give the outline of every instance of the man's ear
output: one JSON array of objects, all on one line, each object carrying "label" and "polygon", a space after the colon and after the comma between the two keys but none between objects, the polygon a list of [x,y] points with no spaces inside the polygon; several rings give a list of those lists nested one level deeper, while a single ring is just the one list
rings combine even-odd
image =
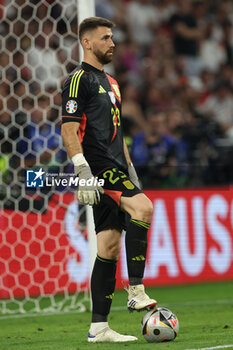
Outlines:
[{"label": "man's ear", "polygon": [[81,42],[81,46],[82,45],[84,49],[89,50],[90,50],[91,46],[90,39],[86,36],[84,36]]}]

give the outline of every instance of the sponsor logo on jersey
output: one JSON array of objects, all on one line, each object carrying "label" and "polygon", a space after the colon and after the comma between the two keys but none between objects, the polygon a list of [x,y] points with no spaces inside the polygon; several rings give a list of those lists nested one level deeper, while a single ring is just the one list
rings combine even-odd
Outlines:
[{"label": "sponsor logo on jersey", "polygon": [[69,100],[66,105],[66,111],[71,114],[75,113],[77,110],[77,106],[78,108],[77,102],[74,100]]},{"label": "sponsor logo on jersey", "polygon": [[99,93],[106,93],[106,91],[102,86],[101,84],[99,87]]}]

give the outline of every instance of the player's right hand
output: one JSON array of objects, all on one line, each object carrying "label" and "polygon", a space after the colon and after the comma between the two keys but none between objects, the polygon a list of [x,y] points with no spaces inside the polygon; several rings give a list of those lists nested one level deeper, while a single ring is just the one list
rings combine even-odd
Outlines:
[{"label": "player's right hand", "polygon": [[[79,178],[79,184],[77,196],[80,203],[92,205],[97,204],[100,202],[100,194],[104,194],[104,190],[103,187],[99,186],[97,181],[94,181],[94,177],[91,172],[91,170],[89,166],[85,164],[83,164],[79,166],[75,166],[75,169],[77,174]],[[85,181],[80,181],[83,180]]]}]

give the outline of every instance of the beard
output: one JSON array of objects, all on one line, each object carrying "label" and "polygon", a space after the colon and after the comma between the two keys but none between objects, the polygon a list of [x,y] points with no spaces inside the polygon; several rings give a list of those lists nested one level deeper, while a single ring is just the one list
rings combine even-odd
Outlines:
[{"label": "beard", "polygon": [[111,52],[111,50],[109,50],[105,53],[102,53],[100,50],[96,49],[98,50],[94,50],[93,52],[100,64],[101,63],[103,65],[110,63],[112,60],[112,55],[109,55],[109,52]]}]

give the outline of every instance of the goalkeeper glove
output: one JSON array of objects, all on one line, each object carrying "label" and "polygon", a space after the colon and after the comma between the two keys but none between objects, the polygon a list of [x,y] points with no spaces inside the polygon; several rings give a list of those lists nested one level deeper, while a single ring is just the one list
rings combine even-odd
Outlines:
[{"label": "goalkeeper glove", "polygon": [[[82,154],[78,154],[71,158],[75,166],[75,173],[78,175],[79,179],[79,184],[77,196],[80,203],[92,205],[97,204],[100,202],[100,194],[104,194],[104,189],[100,186],[99,185],[97,181],[95,181],[94,177],[88,164],[85,159],[85,158]],[[85,181],[80,181],[83,180]]]}]

